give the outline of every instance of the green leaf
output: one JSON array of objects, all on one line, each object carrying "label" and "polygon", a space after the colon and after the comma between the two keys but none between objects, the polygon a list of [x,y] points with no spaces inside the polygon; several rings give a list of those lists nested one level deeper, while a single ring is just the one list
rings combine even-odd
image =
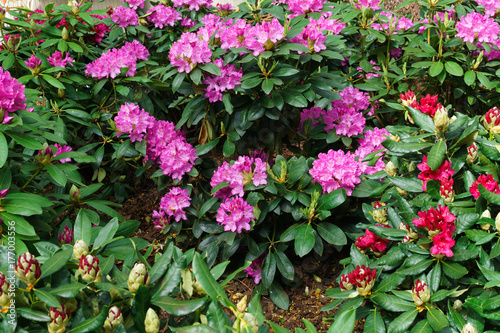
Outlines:
[{"label": "green leaf", "polygon": [[474,83],[476,79],[476,75],[474,71],[470,70],[466,72],[464,76],[464,80],[467,85],[470,86]]},{"label": "green leaf", "polygon": [[221,70],[216,64],[212,63],[207,63],[199,67],[201,69],[212,74],[217,76],[221,76],[222,75]]},{"label": "green leaf", "polygon": [[275,256],[278,269],[285,278],[289,280],[293,280],[294,278],[294,269],[293,265],[289,259],[284,252],[277,250]]},{"label": "green leaf", "polygon": [[452,305],[448,301],[448,318],[451,322],[451,324],[457,328],[460,332],[462,330],[464,325],[466,325],[466,320],[457,312],[453,309]]},{"label": "green leaf", "polygon": [[174,332],[185,333],[221,333],[221,332],[207,325],[203,324],[197,324],[197,325],[178,327],[169,326],[169,328],[173,330]]},{"label": "green leaf", "polygon": [[463,266],[457,263],[453,263],[445,261],[443,261],[442,264],[442,268],[444,273],[449,277],[453,279],[459,279],[468,273],[468,270]]},{"label": "green leaf", "polygon": [[170,242],[164,252],[155,263],[152,268],[148,271],[150,278],[150,284],[152,284],[161,278],[165,273],[169,267],[172,258],[174,247],[173,242]]},{"label": "green leaf", "polygon": [[186,300],[178,300],[168,296],[162,296],[151,299],[151,303],[160,307],[168,313],[175,316],[184,316],[192,313],[202,307],[206,303],[207,299],[206,297],[198,299]]},{"label": "green leaf", "polygon": [[347,238],[344,232],[337,226],[333,224],[324,222],[318,224],[317,231],[322,238],[330,244],[339,246],[347,244]]},{"label": "green leaf", "polygon": [[458,214],[456,222],[456,230],[455,232],[457,235],[461,233],[475,225],[480,216],[478,214],[472,213],[460,213],[462,214]]},{"label": "green leaf", "polygon": [[[228,317],[218,302],[214,301],[211,301],[206,312],[207,319],[209,327],[215,327],[220,328],[221,332],[219,333],[227,333],[231,331],[225,326],[230,325],[230,321]],[[252,312],[249,310],[250,313],[254,313]]]},{"label": "green leaf", "polygon": [[81,209],[78,213],[75,223],[74,230],[74,241],[82,240],[88,245],[86,246],[90,245],[91,239],[92,229],[92,225],[91,216],[86,209]]},{"label": "green leaf", "polygon": [[419,110],[416,109],[411,107],[408,107],[408,111],[416,125],[420,126],[419,127],[427,132],[431,133],[435,133],[435,128],[433,119]]},{"label": "green leaf", "polygon": [[272,329],[275,333],[291,333],[291,331],[271,321],[267,320],[265,321],[268,323],[269,323]]},{"label": "green leaf", "polygon": [[[379,310],[376,308],[372,309],[374,310],[370,310],[370,313],[366,319],[365,323],[364,324],[364,333],[385,333],[386,329],[385,324]],[[336,332],[339,333],[341,332]]]},{"label": "green leaf", "polygon": [[350,309],[346,311],[343,311],[340,315],[336,316],[336,317],[332,325],[326,333],[348,333],[353,331],[355,326],[356,318],[356,309]]},{"label": "green leaf", "polygon": [[439,290],[439,286],[441,281],[442,272],[441,268],[441,264],[438,260],[434,266],[430,273],[429,282],[429,286],[432,292],[437,292],[435,291]]},{"label": "green leaf", "polygon": [[427,260],[423,260],[414,265],[411,266],[398,271],[398,273],[408,275],[416,275],[424,272],[433,262],[432,258]]},{"label": "green leaf", "polygon": [[392,321],[388,328],[388,333],[401,333],[406,332],[413,322],[418,314],[418,309],[415,308],[415,309],[404,312]]},{"label": "green leaf", "polygon": [[133,299],[132,314],[136,327],[142,332],[145,328],[145,322],[146,314],[147,310],[150,306],[151,295],[149,290],[145,285],[141,285],[137,291],[137,293]]},{"label": "green leaf", "polygon": [[57,298],[47,291],[48,290],[35,289],[34,292],[37,298],[38,297],[42,302],[46,303],[47,308],[52,307],[59,307],[61,303],[59,302]]},{"label": "green leaf", "polygon": [[293,93],[284,89],[284,90],[281,91],[281,95],[283,96],[285,102],[292,106],[299,108],[303,108],[307,107],[308,103],[307,99],[300,93],[294,92],[296,93]]},{"label": "green leaf", "polygon": [[434,332],[429,323],[428,320],[425,319],[420,321],[412,328],[411,333],[432,333]]},{"label": "green leaf", "polygon": [[16,311],[20,316],[32,321],[41,322],[48,322],[52,319],[51,318],[43,312],[37,311],[27,308],[16,308]]},{"label": "green leaf", "polygon": [[76,297],[83,288],[87,288],[85,287],[87,286],[81,283],[76,282],[69,284],[65,284],[58,287],[50,290],[50,293],[59,296],[66,298],[72,298]]},{"label": "green leaf", "polygon": [[461,66],[455,62],[451,61],[447,61],[446,63],[445,61],[445,68],[448,73],[454,76],[463,76],[464,72]]},{"label": "green leaf", "polygon": [[235,145],[231,140],[227,139],[224,144],[223,147],[223,155],[226,157],[228,157],[232,155],[235,151]]},{"label": "green leaf", "polygon": [[201,156],[211,151],[218,143],[220,138],[217,138],[200,146],[197,146],[196,149],[196,156]]},{"label": "green leaf", "polygon": [[373,293],[383,293],[396,289],[406,278],[406,276],[402,274],[394,273],[392,274],[386,275],[379,283],[375,285],[373,289]]},{"label": "green leaf", "polygon": [[493,193],[488,190],[481,184],[479,184],[478,187],[478,189],[480,193],[484,198],[485,199],[491,203],[496,205],[500,205],[500,194]]},{"label": "green leaf", "polygon": [[275,280],[269,289],[269,294],[272,301],[280,308],[284,310],[287,310],[289,306],[289,298],[288,296],[278,283]]},{"label": "green leaf", "polygon": [[396,296],[383,293],[379,293],[374,295],[371,299],[375,304],[386,310],[396,312],[402,312],[411,310],[416,309],[415,304],[402,299]]},{"label": "green leaf", "polygon": [[118,229],[118,222],[117,218],[114,218],[108,222],[105,227],[102,228],[95,240],[93,245],[93,249],[96,249],[100,247],[113,238],[115,234]]},{"label": "green leaf", "polygon": [[8,195],[6,198],[2,200],[2,207],[6,212],[17,215],[25,216],[29,216],[42,214],[43,210],[39,205],[34,202],[29,201],[20,199],[10,199]]},{"label": "green leaf", "polygon": [[435,308],[427,307],[427,319],[429,323],[432,328],[433,329],[438,332],[445,328],[445,327],[449,326],[449,321],[441,310]]},{"label": "green leaf", "polygon": [[41,75],[48,83],[56,88],[61,89],[65,89],[65,86],[59,81],[53,77],[49,75],[43,74]]},{"label": "green leaf", "polygon": [[48,173],[56,183],[56,184],[64,187],[66,185],[67,181],[67,177],[63,170],[57,165],[53,164],[46,164],[45,167]]},{"label": "green leaf", "polygon": [[73,328],[67,333],[80,333],[93,332],[97,331],[97,329],[103,325],[105,321],[108,314],[109,308],[109,306],[104,306],[101,311],[97,316],[91,317],[91,318],[80,323]]},{"label": "green leaf", "polygon": [[122,85],[117,85],[115,88],[117,92],[121,95],[125,97],[127,97],[130,92],[130,88],[127,87]]},{"label": "green leaf", "polygon": [[35,237],[37,236],[35,231],[32,225],[29,224],[26,220],[19,216],[10,214],[6,212],[0,212],[0,218],[1,218],[5,221],[13,221],[15,222],[16,230],[16,235],[18,235],[30,237]]},{"label": "green leaf", "polygon": [[295,253],[300,257],[302,257],[309,253],[313,249],[315,242],[315,238],[313,229],[311,225],[306,223],[298,227],[297,231],[295,235],[295,241],[294,245],[295,249]]},{"label": "green leaf", "polygon": [[435,77],[437,76],[443,71],[444,67],[443,63],[440,61],[436,62],[435,62],[430,66],[429,70],[429,74],[431,77]]},{"label": "green leaf", "polygon": [[398,154],[415,153],[421,150],[429,147],[433,145],[433,143],[408,143],[396,142],[389,139],[386,140],[382,142],[382,144],[385,148],[387,148],[390,152]]},{"label": "green leaf", "polygon": [[274,280],[275,275],[276,271],[276,260],[275,256],[272,252],[268,252],[263,262],[262,267],[262,282],[264,287],[266,288],[270,288]]},{"label": "green leaf", "polygon": [[344,189],[338,189],[331,192],[326,195],[322,195],[319,200],[318,203],[318,210],[326,210],[328,211],[333,209],[344,203],[347,197]]},{"label": "green leaf", "polygon": [[41,270],[42,274],[41,273],[40,279],[51,275],[58,271],[65,266],[72,256],[73,250],[71,249],[60,251],[56,253],[51,257],[41,266]]},{"label": "green leaf", "polygon": [[1,131],[0,133],[0,167],[1,169],[4,165],[7,159],[8,155],[8,145],[5,137],[3,133]]},{"label": "green leaf", "polygon": [[225,306],[230,308],[231,304],[226,294],[222,288],[217,282],[210,273],[209,269],[199,253],[195,253],[192,264],[194,273],[196,278],[201,286],[210,297],[214,300],[218,300]]},{"label": "green leaf", "polygon": [[481,245],[489,242],[494,238],[495,238],[496,234],[489,233],[485,231],[473,229],[474,230],[466,230],[465,233],[468,238],[472,241],[476,243],[476,245]]},{"label": "green leaf", "polygon": [[43,148],[43,145],[37,140],[31,137],[24,136],[20,136],[12,133],[6,133],[6,134],[16,141],[16,142],[29,149],[34,150],[39,150]]},{"label": "green leaf", "polygon": [[262,83],[262,91],[267,95],[269,95],[271,92],[274,86],[274,85],[273,81],[268,78],[265,78]]},{"label": "green leaf", "polygon": [[427,157],[427,161],[429,166],[432,170],[437,170],[441,165],[445,156],[447,150],[445,141],[443,140],[439,140],[439,141],[435,143],[433,147],[431,149]]},{"label": "green leaf", "polygon": [[394,177],[388,176],[388,179],[396,186],[406,191],[414,193],[418,193],[423,192],[422,186],[422,181],[416,178],[412,178]]},{"label": "green leaf", "polygon": [[172,91],[175,93],[179,88],[184,80],[186,73],[184,72],[180,73],[178,73],[174,79],[172,83]]}]

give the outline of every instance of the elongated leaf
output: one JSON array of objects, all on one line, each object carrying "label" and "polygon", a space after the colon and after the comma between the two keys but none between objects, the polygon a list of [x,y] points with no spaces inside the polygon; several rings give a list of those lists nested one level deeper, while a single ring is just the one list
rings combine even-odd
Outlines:
[{"label": "elongated leaf", "polygon": [[269,294],[272,301],[280,308],[284,310],[288,309],[289,305],[289,298],[285,291],[283,289],[275,280],[269,289]]},{"label": "elongated leaf", "polygon": [[8,147],[6,139],[3,133],[1,131],[0,134],[0,168],[2,168],[6,161],[8,156]]},{"label": "elongated leaf", "polygon": [[21,136],[11,133],[7,132],[6,134],[16,141],[16,142],[29,149],[35,150],[39,150],[43,148],[43,146],[39,141],[34,138],[25,136]]},{"label": "elongated leaf", "polygon": [[108,314],[109,308],[109,306],[104,306],[99,315],[92,317],[84,322],[80,323],[75,327],[68,332],[71,333],[79,333],[94,332],[105,323],[103,322],[105,321]]},{"label": "elongated leaf", "polygon": [[420,321],[412,328],[411,333],[432,333],[434,332],[429,323],[428,320],[425,319]]},{"label": "elongated leaf", "polygon": [[195,253],[193,260],[193,270],[196,278],[202,287],[209,296],[214,300],[218,300],[225,306],[230,307],[231,303],[228,298],[226,294],[222,288],[212,276],[206,264],[199,253]]},{"label": "elongated leaf", "polygon": [[51,275],[58,271],[67,264],[70,259],[73,252],[72,248],[67,250],[59,251],[51,257],[41,266],[41,270],[42,274],[41,273],[40,279]]},{"label": "elongated leaf", "polygon": [[149,271],[150,280],[150,284],[152,284],[162,277],[170,266],[170,262],[172,258],[174,245],[173,242],[169,243],[169,244],[164,252]]},{"label": "elongated leaf", "polygon": [[42,209],[39,205],[34,202],[26,201],[28,200],[17,199],[11,200],[7,196],[2,202],[2,207],[6,212],[17,215],[26,216],[30,216],[35,215],[42,214]]},{"label": "elongated leaf", "polygon": [[478,187],[480,194],[488,201],[496,205],[500,205],[500,194],[493,193],[489,191],[481,184],[479,184]]},{"label": "elongated leaf", "polygon": [[412,310],[416,308],[415,304],[402,299],[396,296],[382,293],[378,293],[372,297],[372,301],[377,305],[384,309],[395,312],[402,312]]},{"label": "elongated leaf", "polygon": [[65,87],[60,81],[49,75],[42,74],[41,76],[45,79],[48,83],[56,88],[61,89],[65,89]]},{"label": "elongated leaf", "polygon": [[444,67],[443,63],[440,61],[434,63],[430,66],[429,71],[429,75],[433,77],[435,77],[437,76],[443,71]]},{"label": "elongated leaf", "polygon": [[47,314],[43,312],[37,311],[27,308],[16,308],[16,311],[20,316],[32,321],[41,322],[47,322],[51,320],[51,319]]},{"label": "elongated leaf", "polygon": [[318,224],[317,231],[321,237],[325,240],[330,244],[334,245],[338,245],[338,246],[347,244],[347,238],[344,232],[337,226],[333,224],[324,222]]},{"label": "elongated leaf", "polygon": [[211,327],[215,329],[219,329],[221,333],[228,333],[231,331],[227,327],[230,323],[229,317],[226,314],[219,303],[215,301],[211,301],[209,305],[206,313],[208,324]]},{"label": "elongated leaf", "polygon": [[464,72],[461,66],[455,62],[451,61],[447,61],[446,63],[445,61],[445,68],[448,73],[454,76],[463,76]]},{"label": "elongated leaf", "polygon": [[402,333],[407,331],[407,330],[411,325],[415,319],[418,313],[418,309],[415,308],[415,309],[407,311],[400,315],[392,321],[388,328],[388,333]]},{"label": "elongated leaf", "polygon": [[431,259],[427,259],[429,260],[423,260],[412,266],[408,267],[404,269],[398,270],[398,273],[408,275],[416,275],[421,273],[427,269],[434,261]]},{"label": "elongated leaf", "polygon": [[118,222],[117,218],[114,218],[108,222],[104,228],[102,228],[94,242],[93,248],[98,248],[113,238],[115,234],[118,229]]},{"label": "elongated leaf", "polygon": [[406,278],[406,276],[401,274],[396,273],[392,273],[394,274],[386,275],[373,289],[374,293],[384,293],[392,290],[397,288]]},{"label": "elongated leaf", "polygon": [[[366,319],[364,326],[364,333],[385,333],[386,329],[385,324],[379,310],[376,308],[372,310],[371,309],[370,313]],[[336,332],[339,333],[341,332]]]},{"label": "elongated leaf", "polygon": [[280,272],[286,279],[293,280],[294,278],[294,270],[293,265],[284,252],[278,250],[275,255],[277,266]]},{"label": "elongated leaf", "polygon": [[220,138],[217,138],[213,140],[204,144],[201,146],[197,146],[196,150],[196,156],[201,156],[211,151],[218,143]]},{"label": "elongated leaf", "polygon": [[343,203],[344,203],[347,197],[344,189],[339,189],[329,193],[326,195],[320,197],[318,204],[318,210],[331,210],[337,207]]},{"label": "elongated leaf", "polygon": [[274,332],[277,333],[291,333],[291,331],[271,321],[267,320],[266,320],[270,325]]},{"label": "elongated leaf", "polygon": [[50,164],[46,164],[45,167],[47,171],[52,178],[56,183],[56,185],[65,186],[67,182],[67,177],[62,169],[61,169],[56,165]]},{"label": "elongated leaf", "polygon": [[402,189],[406,191],[414,193],[418,193],[423,192],[422,185],[422,181],[418,179],[414,178],[393,177],[389,176],[388,177],[388,178],[393,184]]},{"label": "elongated leaf", "polygon": [[54,295],[60,296],[66,298],[71,298],[75,297],[79,294],[80,290],[86,287],[84,284],[75,282],[74,283],[62,285],[54,289],[50,290],[50,293]]},{"label": "elongated leaf", "polygon": [[175,332],[184,333],[220,333],[219,329],[214,329],[211,327],[207,325],[203,324],[200,324],[196,325],[182,327],[178,327],[178,328],[170,326],[168,327],[171,329]]},{"label": "elongated leaf", "polygon": [[302,257],[309,253],[313,249],[315,242],[315,238],[313,229],[311,225],[307,223],[300,225],[295,235],[295,242],[294,244],[295,248],[295,252],[298,256]]},{"label": "elongated leaf", "polygon": [[419,127],[427,132],[431,133],[435,133],[435,128],[433,119],[429,116],[418,110],[408,106],[408,110],[412,118],[416,125],[420,126]]},{"label": "elongated leaf", "polygon": [[442,264],[442,268],[444,273],[448,276],[453,279],[458,279],[462,277],[468,273],[468,270],[463,266],[457,263],[455,263],[443,261]]},{"label": "elongated leaf", "polygon": [[2,218],[4,222],[5,221],[13,221],[15,222],[16,230],[16,234],[19,235],[31,237],[35,237],[36,233],[32,225],[29,224],[26,220],[19,216],[10,214],[6,212],[0,212],[0,218]]},{"label": "elongated leaf", "polygon": [[351,309],[341,313],[338,317],[336,317],[332,325],[329,329],[327,333],[336,333],[343,332],[348,333],[353,331],[355,326],[356,316],[356,309]]},{"label": "elongated leaf", "polygon": [[433,170],[437,170],[441,165],[445,156],[446,152],[446,144],[444,140],[439,140],[439,141],[435,143],[433,147],[431,149],[427,157],[428,164],[432,171]]},{"label": "elongated leaf", "polygon": [[76,218],[74,230],[74,237],[75,241],[78,240],[82,240],[88,245],[90,245],[91,237],[92,223],[90,219],[90,216],[85,209],[81,209]]},{"label": "elongated leaf", "polygon": [[391,152],[398,154],[413,153],[415,153],[421,150],[429,147],[433,145],[432,143],[406,143],[396,142],[389,139],[388,139],[384,141],[381,144]]},{"label": "elongated leaf", "polygon": [[47,307],[59,307],[60,303],[57,298],[47,291],[45,290],[37,289],[34,291],[36,296],[41,301],[46,303]]},{"label": "elongated leaf", "polygon": [[445,327],[449,326],[449,322],[448,320],[441,310],[434,308],[428,307],[427,310],[427,321],[428,319],[430,325],[434,330],[438,332],[445,328]]},{"label": "elongated leaf", "polygon": [[262,282],[264,286],[264,287],[269,288],[271,285],[273,283],[276,271],[276,260],[275,256],[272,252],[268,252],[263,262],[262,267]]},{"label": "elongated leaf", "polygon": [[192,313],[203,306],[206,302],[207,298],[196,299],[188,300],[178,300],[168,296],[162,296],[151,299],[151,303],[160,307],[168,313],[177,316],[184,316]]}]

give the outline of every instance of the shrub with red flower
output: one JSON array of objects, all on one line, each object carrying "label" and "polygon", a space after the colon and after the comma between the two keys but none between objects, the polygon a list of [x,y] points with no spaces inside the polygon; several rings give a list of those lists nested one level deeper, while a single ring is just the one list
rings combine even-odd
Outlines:
[{"label": "shrub with red flower", "polygon": [[349,281],[356,289],[361,296],[365,296],[370,294],[371,290],[375,283],[376,269],[371,270],[370,268],[363,265],[360,266],[358,265],[355,270],[348,274]]},{"label": "shrub with red flower", "polygon": [[479,198],[480,194],[478,187],[479,184],[483,185],[488,191],[498,194],[500,194],[500,189],[497,181],[495,181],[492,175],[480,175],[476,181],[472,184],[469,190],[475,199]]},{"label": "shrub with red flower", "polygon": [[[355,242],[355,246],[362,252],[366,251],[366,249],[370,249],[374,252],[379,253],[384,251],[387,247],[388,239],[383,239],[367,229],[365,231],[365,235],[359,236]],[[382,227],[389,228],[391,227],[381,224],[375,224]]]},{"label": "shrub with red flower", "polygon": [[455,241],[451,238],[455,230],[455,222],[456,216],[452,214],[447,206],[438,205],[438,208],[431,207],[428,211],[418,213],[419,218],[413,220],[413,224],[418,228],[423,228],[427,230],[429,235],[432,239],[434,244],[431,250],[431,254],[435,256],[440,255],[444,255],[450,258],[453,254],[451,248],[455,245]]},{"label": "shrub with red flower", "polygon": [[421,172],[418,176],[419,179],[423,181],[422,191],[427,191],[427,182],[432,179],[437,181],[450,180],[454,173],[454,170],[451,169],[451,163],[448,161],[444,161],[438,169],[432,170],[429,166],[427,162],[427,156],[424,156],[422,163],[418,164],[417,167]]}]

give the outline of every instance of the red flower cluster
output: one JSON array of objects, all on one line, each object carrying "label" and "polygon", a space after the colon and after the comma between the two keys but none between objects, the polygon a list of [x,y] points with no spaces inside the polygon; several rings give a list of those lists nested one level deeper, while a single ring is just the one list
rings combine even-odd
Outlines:
[{"label": "red flower cluster", "polygon": [[423,191],[426,191],[427,182],[431,179],[436,180],[441,182],[443,188],[443,183],[446,182],[445,187],[449,190],[453,185],[453,181],[452,177],[455,171],[451,169],[451,163],[448,161],[444,161],[439,168],[433,171],[427,164],[427,156],[424,156],[422,163],[418,164],[417,167],[421,172],[418,176],[419,179],[423,181],[423,188],[422,186]]},{"label": "red flower cluster", "polygon": [[[385,250],[387,246],[388,239],[383,239],[367,229],[366,228],[365,235],[358,237],[355,243],[355,245],[359,250],[363,252],[368,248],[375,252],[381,252]],[[375,224],[378,226],[389,228],[389,226],[384,225],[380,224]]]},{"label": "red flower cluster", "polygon": [[420,99],[420,102],[417,102],[415,95],[412,91],[409,91],[404,94],[400,94],[400,97],[404,106],[409,106],[418,110],[425,114],[427,114],[433,118],[438,109],[444,107],[438,101],[438,95],[431,96],[430,94]]},{"label": "red flower cluster", "polygon": [[342,275],[340,279],[340,290],[351,290],[355,286],[358,292],[361,296],[369,295],[371,290],[375,283],[376,269],[371,270],[369,267],[361,266],[358,265],[355,270],[350,273],[346,275]]},{"label": "red flower cluster", "polygon": [[456,216],[452,214],[447,206],[438,205],[438,209],[431,207],[427,212],[418,212],[419,219],[414,219],[413,223],[417,228],[426,228],[429,234],[432,239],[434,244],[431,250],[431,255],[439,255],[441,254],[450,257],[454,254],[450,249],[455,245],[455,241],[451,238],[455,230],[455,223]]},{"label": "red flower cluster", "polygon": [[473,183],[469,190],[475,199],[477,199],[480,195],[478,188],[478,185],[481,184],[489,191],[498,194],[500,194],[500,189],[497,181],[495,181],[492,175],[480,175],[477,180]]}]

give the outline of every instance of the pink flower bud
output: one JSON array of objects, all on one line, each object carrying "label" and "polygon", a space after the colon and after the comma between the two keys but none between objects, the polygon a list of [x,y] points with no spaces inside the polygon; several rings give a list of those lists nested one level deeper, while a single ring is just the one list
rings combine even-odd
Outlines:
[{"label": "pink flower bud", "polygon": [[0,271],[0,305],[4,310],[9,308],[10,304],[11,297],[9,295],[9,291],[10,285],[6,279],[6,276],[2,273]]},{"label": "pink flower bud", "polygon": [[444,200],[445,203],[448,204],[452,203],[454,201],[454,197],[455,193],[453,189],[453,179],[451,178],[449,179],[442,179],[441,182],[440,191],[440,195]]},{"label": "pink flower bud", "polygon": [[376,269],[371,270],[369,267],[365,267],[364,265],[360,266],[358,265],[355,270],[348,274],[349,280],[356,288],[358,292],[361,296],[366,296],[371,294],[371,290],[375,283]]},{"label": "pink flower bud", "polygon": [[410,106],[414,103],[416,102],[416,98],[415,94],[411,91],[409,90],[404,94],[400,94],[401,102],[403,106]]},{"label": "pink flower bud", "polygon": [[6,188],[8,189],[1,190],[0,193],[0,199],[5,197],[8,193],[10,189],[11,188]]},{"label": "pink flower bud", "polygon": [[416,306],[419,307],[426,303],[430,300],[430,290],[427,284],[417,279],[413,288],[412,289],[412,297]]},{"label": "pink flower bud", "polygon": [[487,131],[494,134],[499,134],[500,132],[500,111],[497,107],[493,107],[493,108],[486,112],[486,114],[484,120],[484,125]]},{"label": "pink flower bud", "polygon": [[113,306],[109,311],[106,319],[103,326],[105,330],[106,333],[110,333],[114,332],[117,327],[118,326],[123,323],[124,319],[122,313],[118,307],[114,306]]},{"label": "pink flower bud", "polygon": [[72,244],[73,242],[73,231],[66,225],[63,232],[58,236],[58,240],[60,245],[67,244]]},{"label": "pink flower bud", "polygon": [[38,154],[36,158],[37,162],[42,165],[46,165],[51,163],[54,156],[53,148],[49,146],[46,144],[44,144],[44,148],[40,150],[39,150]]},{"label": "pink flower bud", "polygon": [[23,282],[27,284],[28,288],[26,289],[31,290],[41,275],[40,265],[37,259],[31,253],[27,252],[20,256],[17,261],[14,272],[18,279]]},{"label": "pink flower bud", "polygon": [[466,162],[470,165],[471,165],[477,160],[478,154],[478,148],[476,143],[473,143],[472,145],[467,148],[467,153]]},{"label": "pink flower bud", "polygon": [[349,276],[344,274],[344,275],[341,276],[340,279],[339,283],[341,291],[342,290],[351,290],[355,287],[354,286],[351,282],[350,283]]},{"label": "pink flower bud", "polygon": [[387,224],[387,208],[381,208],[387,205],[386,204],[382,202],[378,201],[373,203],[373,209],[374,207],[373,216],[375,222],[383,224]]},{"label": "pink flower bud", "polygon": [[83,279],[88,282],[100,282],[102,277],[102,273],[100,269],[99,262],[98,258],[91,255],[87,255],[80,258],[79,268],[79,272]]},{"label": "pink flower bud", "polygon": [[62,333],[66,331],[66,327],[69,321],[70,317],[70,311],[66,309],[62,303],[59,308],[50,307],[49,312],[49,316],[52,320],[47,324],[49,333]]}]

